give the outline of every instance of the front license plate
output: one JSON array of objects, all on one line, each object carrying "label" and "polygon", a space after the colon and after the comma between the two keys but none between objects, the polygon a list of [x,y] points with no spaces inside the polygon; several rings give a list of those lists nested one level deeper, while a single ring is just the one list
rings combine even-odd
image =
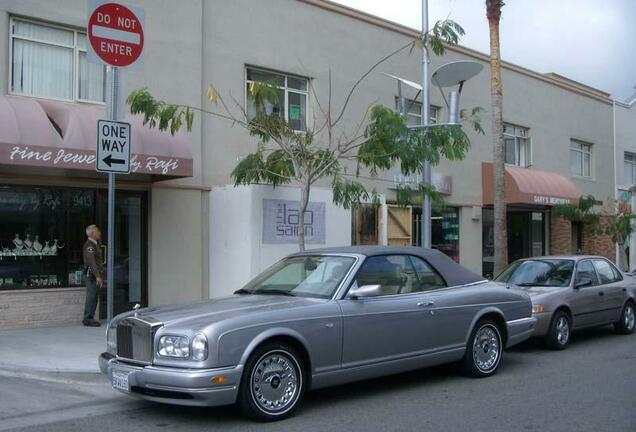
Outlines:
[{"label": "front license plate", "polygon": [[112,387],[119,390],[126,392],[130,392],[128,376],[130,374],[127,372],[114,370],[112,373]]}]

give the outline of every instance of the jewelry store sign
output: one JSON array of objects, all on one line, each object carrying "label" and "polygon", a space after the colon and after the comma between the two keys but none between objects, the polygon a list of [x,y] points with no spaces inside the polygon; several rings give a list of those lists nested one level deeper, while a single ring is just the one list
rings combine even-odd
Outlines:
[{"label": "jewelry store sign", "polygon": [[[15,165],[85,170],[95,170],[96,156],[95,151],[80,149],[53,147],[18,145],[0,145],[0,163]],[[154,155],[132,154],[130,158],[130,173],[175,176],[192,176],[192,159]]]},{"label": "jewelry store sign", "polygon": [[[263,244],[293,244],[298,242],[298,232],[300,224],[300,213],[299,209],[300,205],[299,201],[268,199],[263,199],[263,237],[262,235]],[[325,244],[326,222],[325,215],[326,207],[324,202],[309,202],[304,219],[305,241],[308,244]]]}]

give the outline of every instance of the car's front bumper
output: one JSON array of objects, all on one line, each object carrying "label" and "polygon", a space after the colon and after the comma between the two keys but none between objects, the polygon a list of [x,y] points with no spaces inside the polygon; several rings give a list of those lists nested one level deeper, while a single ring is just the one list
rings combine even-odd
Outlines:
[{"label": "car's front bumper", "polygon": [[536,313],[532,316],[537,320],[537,324],[534,332],[532,336],[535,337],[543,337],[548,333],[551,322],[553,312],[544,312],[540,313]]},{"label": "car's front bumper", "polygon": [[534,333],[537,322],[536,318],[532,317],[525,318],[509,321],[507,321],[507,342],[506,347],[508,348],[529,339]]},{"label": "car's front bumper", "polygon": [[[213,369],[184,369],[134,364],[123,361],[108,353],[102,353],[99,357],[99,369],[112,380],[113,371],[117,371],[127,374],[130,391],[124,393],[148,400],[170,404],[196,406],[216,406],[233,404],[236,400],[243,368],[239,366]],[[211,379],[220,376],[224,377],[223,383],[212,383]]]}]

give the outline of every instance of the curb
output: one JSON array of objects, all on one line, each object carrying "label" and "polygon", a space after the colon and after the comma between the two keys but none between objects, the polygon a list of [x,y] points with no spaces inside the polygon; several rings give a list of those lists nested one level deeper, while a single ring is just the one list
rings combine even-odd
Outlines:
[{"label": "curb", "polygon": [[90,384],[94,385],[107,383],[106,377],[99,371],[77,371],[53,370],[31,368],[4,364],[0,364],[0,376],[14,378],[30,379],[50,382],[70,384]]}]

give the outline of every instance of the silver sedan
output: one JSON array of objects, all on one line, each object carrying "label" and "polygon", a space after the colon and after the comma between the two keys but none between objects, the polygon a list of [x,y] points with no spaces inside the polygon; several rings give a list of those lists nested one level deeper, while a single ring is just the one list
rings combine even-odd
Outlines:
[{"label": "silver sedan", "polygon": [[494,280],[519,286],[528,291],[533,303],[533,316],[538,320],[534,336],[542,337],[550,348],[559,350],[567,347],[571,338],[572,331],[584,328],[613,324],[617,333],[630,334],[634,332],[636,311],[636,278],[619,270],[606,258],[597,256],[555,256],[524,259],[514,262]]},{"label": "silver sedan", "polygon": [[260,420],[280,420],[295,411],[307,390],[386,375],[461,360],[465,372],[476,377],[490,376],[497,371],[505,348],[530,338],[535,326],[529,295],[514,286],[487,281],[460,266],[441,252],[416,248],[350,247],[297,253],[281,260],[231,296],[187,305],[146,308],[116,316],[107,329],[107,351],[100,356],[100,368],[118,391],[153,401],[185,405],[220,405],[238,403],[247,415]]}]

